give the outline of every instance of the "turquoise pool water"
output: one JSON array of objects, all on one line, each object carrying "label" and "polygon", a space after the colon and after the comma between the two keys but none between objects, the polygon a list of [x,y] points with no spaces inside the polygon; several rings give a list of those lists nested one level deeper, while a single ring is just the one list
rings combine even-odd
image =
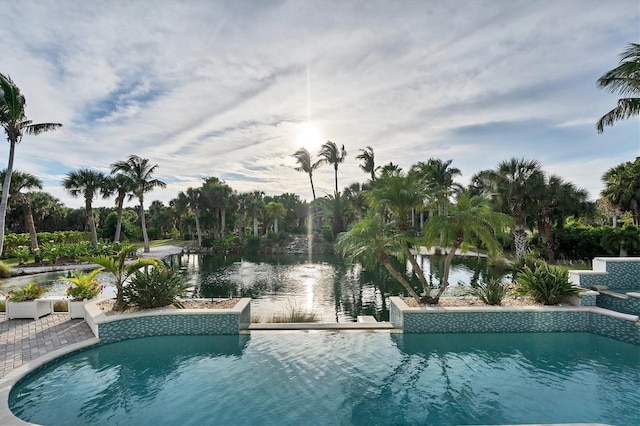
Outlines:
[{"label": "turquoise pool water", "polygon": [[75,353],[38,371],[16,385],[10,395],[10,409],[21,419],[45,425],[208,425],[281,425],[498,424],[592,422],[636,426],[640,419],[640,347],[587,333],[412,335],[380,333],[356,333],[300,332],[296,333],[257,333],[241,336],[179,336],[146,338],[99,346]]}]

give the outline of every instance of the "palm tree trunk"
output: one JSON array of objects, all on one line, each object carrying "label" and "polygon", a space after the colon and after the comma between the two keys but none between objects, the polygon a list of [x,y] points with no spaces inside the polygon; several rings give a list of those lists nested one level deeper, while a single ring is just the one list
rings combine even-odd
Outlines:
[{"label": "palm tree trunk", "polygon": [[15,147],[17,140],[10,138],[9,142],[10,144],[10,149],[7,168],[5,174],[5,178],[3,183],[1,200],[0,205],[0,256],[2,255],[3,249],[4,239],[5,223],[8,199],[14,159]]},{"label": "palm tree trunk", "polygon": [[445,258],[444,270],[441,285],[435,299],[439,299],[449,285],[448,281],[451,264],[456,251],[460,247],[460,243],[454,241],[454,243],[450,250]]},{"label": "palm tree trunk", "polygon": [[430,297],[430,287],[425,277],[421,267],[417,262],[416,258],[414,256],[411,252],[409,248],[406,244],[403,244],[403,251],[412,266],[414,272],[418,277],[423,286],[424,290],[425,296]]},{"label": "palm tree trunk", "polygon": [[381,262],[387,270],[407,291],[411,297],[413,297],[416,301],[416,302],[420,303],[420,299],[418,295],[412,288],[405,278],[397,271],[393,267],[389,262],[388,259],[381,259]]},{"label": "palm tree trunk", "polygon": [[202,240],[200,224],[199,219],[199,211],[196,207],[194,210],[194,214],[196,226],[197,239],[198,243],[198,247],[201,248],[202,246]]},{"label": "palm tree trunk", "polygon": [[116,243],[120,242],[120,238],[122,223],[123,205],[124,197],[120,198],[120,196],[117,200],[117,221],[114,239],[114,243]]},{"label": "palm tree trunk", "polygon": [[92,246],[96,251],[98,248],[98,244],[96,226],[93,214],[91,199],[85,199],[85,205],[87,216],[87,221],[91,235]]},{"label": "palm tree trunk", "polygon": [[258,221],[257,216],[254,215],[253,218],[253,235],[254,237],[258,237]]},{"label": "palm tree trunk", "polygon": [[21,203],[23,207],[24,211],[24,215],[25,225],[30,235],[30,241],[31,251],[38,259],[39,255],[39,247],[37,237],[37,233],[35,227],[31,205],[29,201],[26,196],[22,195]]},{"label": "palm tree trunk", "polygon": [[310,172],[309,175],[312,190],[313,198],[314,202],[316,199],[315,190],[313,182],[312,175]]},{"label": "palm tree trunk", "polygon": [[140,201],[140,205],[141,223],[143,235],[144,245],[144,253],[149,253],[150,249],[149,248],[149,240],[146,227],[146,222],[144,209],[143,204],[143,199],[141,198],[138,200]]},{"label": "palm tree trunk", "polygon": [[337,195],[338,191],[338,180],[337,176],[338,168],[337,163],[334,168],[335,182],[335,192]]},{"label": "palm tree trunk", "polygon": [[277,215],[274,219],[274,232],[277,233],[278,233],[278,219]]},{"label": "palm tree trunk", "polygon": [[221,225],[221,238],[224,238],[225,236],[226,220],[226,208],[222,208],[220,209]]}]

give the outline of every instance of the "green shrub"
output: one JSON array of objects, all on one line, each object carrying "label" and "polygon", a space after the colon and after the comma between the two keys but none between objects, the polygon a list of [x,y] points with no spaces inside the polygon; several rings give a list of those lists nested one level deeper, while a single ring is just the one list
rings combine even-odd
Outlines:
[{"label": "green shrub", "polygon": [[6,312],[6,305],[4,301],[0,301],[0,312]]},{"label": "green shrub", "polygon": [[89,300],[96,297],[104,287],[94,277],[104,268],[100,267],[88,273],[81,271],[73,271],[72,276],[70,277],[60,276],[59,279],[71,282],[73,285],[68,288],[66,294],[75,301]]},{"label": "green shrub", "polygon": [[8,278],[12,276],[12,272],[10,268],[4,263],[1,260],[0,262],[0,278]]},{"label": "green shrub", "polygon": [[261,238],[257,237],[250,236],[246,238],[246,251],[250,254],[257,254],[260,248],[260,239]]},{"label": "green shrub", "polygon": [[190,288],[183,277],[178,272],[166,267],[154,267],[137,271],[132,277],[130,282],[123,290],[124,299],[126,304],[133,305],[141,309],[150,309],[169,305],[180,306],[177,298],[184,295]]},{"label": "green shrub", "polygon": [[537,301],[546,305],[552,305],[561,302],[564,298],[578,294],[582,289],[573,286],[569,280],[568,271],[564,269],[543,263],[532,269],[527,266],[524,267],[523,271],[517,274],[517,280],[518,286],[515,292],[521,295],[530,295]]},{"label": "green shrub", "polygon": [[481,281],[479,282],[469,290],[469,295],[470,294],[479,298],[486,304],[491,305],[500,305],[502,300],[505,296],[508,289],[506,285],[502,283],[500,279],[493,278],[486,282]]},{"label": "green shrub", "polygon": [[317,322],[319,319],[318,315],[314,312],[305,311],[302,307],[290,301],[288,301],[287,305],[284,311],[278,314],[273,315],[266,321],[272,323],[302,323]]}]

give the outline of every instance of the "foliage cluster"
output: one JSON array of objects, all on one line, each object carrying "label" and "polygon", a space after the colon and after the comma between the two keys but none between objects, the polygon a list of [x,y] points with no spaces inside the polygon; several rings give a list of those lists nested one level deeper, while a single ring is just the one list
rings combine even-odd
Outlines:
[{"label": "foliage cluster", "polygon": [[[37,234],[38,240],[48,242],[51,244],[58,245],[73,244],[85,241],[89,241],[90,237],[89,233],[76,231],[58,231],[56,232],[38,232]],[[30,245],[30,237],[28,233],[23,233],[19,234],[15,233],[5,234],[3,258],[8,258],[19,257],[17,253]]]},{"label": "foliage cluster", "polygon": [[1,260],[0,262],[0,278],[8,278],[12,276],[12,272],[10,268],[4,263]]},{"label": "foliage cluster", "polygon": [[610,255],[619,256],[621,243],[625,245],[628,255],[640,255],[640,227],[631,225],[628,225],[622,228],[616,228],[609,226],[593,226],[573,224],[565,227],[559,239],[558,250],[559,258],[575,260],[590,260],[597,256]]},{"label": "foliage cluster", "polygon": [[70,277],[61,276],[59,279],[67,281],[74,285],[68,287],[66,294],[75,301],[89,300],[98,296],[98,295],[104,288],[99,281],[95,279],[96,275],[104,268],[98,268],[88,273],[81,271],[73,271],[72,276]]},{"label": "foliage cluster", "polygon": [[518,294],[531,296],[538,302],[548,305],[553,305],[561,302],[568,297],[576,295],[582,290],[573,286],[569,280],[568,271],[558,267],[542,263],[537,266],[533,269],[526,265],[522,271],[518,273],[516,278],[518,285],[514,291]]},{"label": "foliage cluster", "polygon": [[186,283],[184,277],[174,270],[170,268],[161,266],[145,268],[136,272],[132,277],[130,281],[123,291],[124,299],[126,304],[136,306],[141,309],[148,309],[172,305],[180,307],[178,297],[184,296],[191,287]]},{"label": "foliage cluster", "polygon": [[469,294],[477,297],[486,304],[491,305],[500,305],[503,299],[506,295],[508,291],[508,287],[500,279],[494,278],[487,281],[479,281],[469,289]]},{"label": "foliage cluster", "polygon": [[25,286],[21,288],[10,290],[7,296],[7,300],[14,302],[18,302],[29,301],[37,299],[44,295],[48,290],[44,287],[37,284],[39,283],[32,281]]}]

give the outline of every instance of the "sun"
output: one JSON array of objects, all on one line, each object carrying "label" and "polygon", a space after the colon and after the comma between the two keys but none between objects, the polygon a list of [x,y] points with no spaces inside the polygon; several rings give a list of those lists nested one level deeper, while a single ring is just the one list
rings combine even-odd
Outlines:
[{"label": "sun", "polygon": [[319,148],[322,143],[322,139],[319,130],[309,123],[306,122],[299,125],[296,141],[297,146],[304,148],[311,152]]}]

